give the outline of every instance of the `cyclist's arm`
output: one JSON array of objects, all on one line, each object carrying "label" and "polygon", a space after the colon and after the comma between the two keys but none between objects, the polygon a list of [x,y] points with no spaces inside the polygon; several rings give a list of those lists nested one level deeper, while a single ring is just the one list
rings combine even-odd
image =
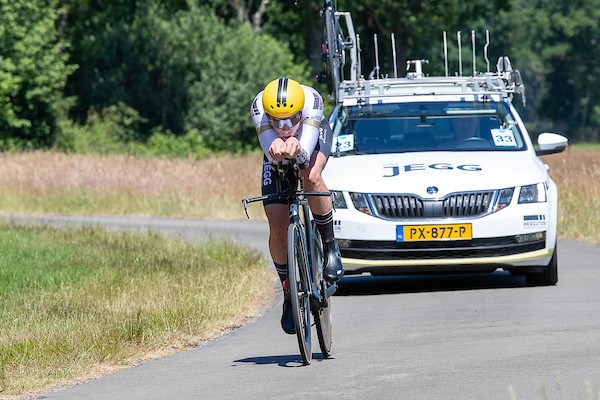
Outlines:
[{"label": "cyclist's arm", "polygon": [[262,104],[262,90],[255,98],[251,107],[251,114],[261,148],[270,162],[274,162],[274,161],[269,151],[273,142],[277,139],[282,140],[277,133],[271,126],[268,116],[264,111]]},{"label": "cyclist's arm", "polygon": [[[323,114],[323,100],[319,93],[314,89],[309,87],[303,86],[305,93],[305,103],[302,113],[303,119],[299,134],[295,139],[299,141],[300,148],[298,152],[295,156],[297,163],[302,166],[308,165],[312,153],[316,147],[319,138],[320,130],[320,124]],[[268,116],[264,111],[262,104],[262,91],[255,98],[251,107],[251,113],[261,148],[271,163],[275,161],[270,153],[270,148],[275,140],[283,140],[272,127]]]},{"label": "cyclist's arm", "polygon": [[314,89],[309,87],[303,86],[305,93],[305,102],[303,110],[303,118],[301,132],[299,136],[299,140],[301,149],[296,157],[296,160],[299,165],[305,165],[310,161],[310,157],[316,146],[319,138],[320,130],[320,125],[323,114],[323,101],[321,95]]}]

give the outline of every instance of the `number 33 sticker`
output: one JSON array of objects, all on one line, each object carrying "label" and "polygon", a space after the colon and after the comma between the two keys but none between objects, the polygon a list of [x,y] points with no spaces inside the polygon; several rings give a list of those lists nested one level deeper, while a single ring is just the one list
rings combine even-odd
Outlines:
[{"label": "number 33 sticker", "polygon": [[491,132],[495,146],[500,147],[517,147],[517,144],[515,140],[514,135],[511,129],[491,129]]}]

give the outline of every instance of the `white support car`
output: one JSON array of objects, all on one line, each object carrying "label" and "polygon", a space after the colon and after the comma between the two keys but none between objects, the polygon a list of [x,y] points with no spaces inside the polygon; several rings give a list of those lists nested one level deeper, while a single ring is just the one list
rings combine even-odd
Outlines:
[{"label": "white support car", "polygon": [[548,174],[548,168],[537,156],[564,151],[568,140],[559,134],[541,133],[535,149],[518,113],[511,103],[514,92],[524,94],[517,70],[513,72],[506,57],[498,63],[499,70],[469,77],[457,76],[427,77],[422,74],[421,61],[416,61],[417,71],[404,78],[357,79],[340,82],[336,96],[337,104],[330,119],[334,135],[332,153],[323,177],[334,194],[336,234],[347,274],[369,273],[380,274],[492,271],[501,268],[516,274],[525,274],[528,285],[554,285],[557,281],[557,187]]}]

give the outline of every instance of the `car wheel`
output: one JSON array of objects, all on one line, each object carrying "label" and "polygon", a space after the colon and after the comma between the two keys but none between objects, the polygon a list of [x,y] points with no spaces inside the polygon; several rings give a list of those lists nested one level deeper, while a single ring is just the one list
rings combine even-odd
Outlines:
[{"label": "car wheel", "polygon": [[526,274],[526,281],[527,285],[532,286],[547,286],[554,285],[558,282],[557,265],[557,246],[555,246],[554,252],[552,257],[548,265],[543,272],[539,273],[532,273]]}]

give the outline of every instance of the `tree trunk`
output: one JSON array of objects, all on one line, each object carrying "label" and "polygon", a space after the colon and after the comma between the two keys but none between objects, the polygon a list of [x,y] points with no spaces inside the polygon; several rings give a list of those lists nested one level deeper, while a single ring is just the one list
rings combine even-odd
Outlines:
[{"label": "tree trunk", "polygon": [[269,2],[269,0],[261,0],[260,4],[256,12],[251,15],[250,20],[251,18],[251,23],[255,32],[259,32],[263,29],[261,28],[262,22],[262,18],[266,10],[266,7]]}]

